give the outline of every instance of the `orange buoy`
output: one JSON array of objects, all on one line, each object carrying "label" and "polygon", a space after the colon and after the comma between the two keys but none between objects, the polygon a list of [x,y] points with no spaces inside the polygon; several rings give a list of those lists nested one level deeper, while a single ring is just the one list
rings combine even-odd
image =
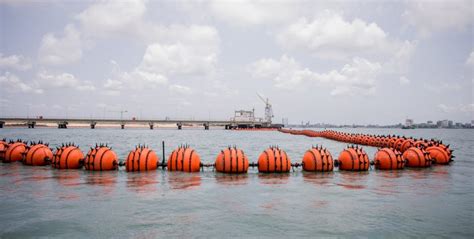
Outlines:
[{"label": "orange buoy", "polygon": [[432,161],[429,153],[423,149],[421,149],[416,147],[412,147],[408,149],[402,155],[403,159],[407,161],[406,166],[411,167],[430,167],[431,165],[431,161]]},{"label": "orange buoy", "polygon": [[116,154],[112,149],[107,146],[103,145],[95,146],[95,148],[91,148],[87,154],[84,161],[84,165],[86,170],[97,171],[102,171],[113,170],[117,169],[118,163],[118,158]]},{"label": "orange buoy", "polygon": [[437,146],[431,146],[425,149],[427,150],[425,151],[429,152],[430,157],[431,157],[433,162],[437,164],[448,164],[451,162],[451,158],[448,152],[444,148]]},{"label": "orange buoy", "polygon": [[358,147],[355,147],[349,146],[341,152],[338,159],[339,165],[339,170],[358,171],[366,171],[369,169],[370,163],[367,155],[363,149]]},{"label": "orange buoy", "polygon": [[23,158],[22,162],[26,165],[39,166],[43,166],[48,164],[51,159],[52,161],[53,155],[53,154],[51,150],[47,145],[40,143],[36,144],[34,144],[28,147],[26,153]]},{"label": "orange buoy", "polygon": [[398,150],[394,149],[387,148],[383,148],[379,150],[375,153],[374,159],[375,167],[376,169],[387,170],[399,169],[403,169],[405,163],[403,159],[402,160],[402,155]]},{"label": "orange buoy", "polygon": [[23,154],[25,153],[26,149],[26,144],[20,141],[16,141],[18,142],[11,142],[8,146],[5,152],[5,156],[3,162],[8,163],[22,160]]},{"label": "orange buoy", "polygon": [[413,139],[409,138],[409,139],[404,140],[401,145],[399,150],[403,153],[404,152],[409,148],[414,146],[415,142]]},{"label": "orange buoy", "polygon": [[168,160],[167,165],[168,171],[174,171],[195,172],[199,172],[201,163],[200,162],[200,157],[195,150],[186,146],[180,146],[171,153]]},{"label": "orange buoy", "polygon": [[53,160],[51,162],[52,167],[59,169],[77,169],[81,167],[82,167],[83,160],[84,156],[80,148],[72,144],[67,144],[57,148],[57,149],[53,156]]},{"label": "orange buoy", "polygon": [[226,173],[246,173],[249,166],[249,162],[247,157],[242,150],[235,147],[228,147],[220,152],[216,159],[215,164],[216,171]]},{"label": "orange buoy", "polygon": [[152,150],[145,146],[137,146],[134,150],[130,151],[129,155],[128,155],[125,163],[126,169],[127,172],[142,171],[156,170],[158,166],[159,159],[155,152],[155,151]]},{"label": "orange buoy", "polygon": [[303,170],[308,171],[315,171],[324,172],[333,171],[334,165],[333,159],[331,154],[330,153],[326,148],[318,147],[312,147],[311,149],[307,150],[302,159]]},{"label": "orange buoy", "polygon": [[2,139],[4,140],[0,140],[0,161],[3,161],[5,157],[5,153],[7,149],[8,145],[8,142],[7,144],[6,139]]},{"label": "orange buoy", "polygon": [[281,148],[271,146],[273,147],[270,147],[260,154],[258,162],[258,168],[259,172],[269,173],[280,172],[280,173],[285,172],[289,172],[291,167],[291,161],[284,150],[279,149]]}]

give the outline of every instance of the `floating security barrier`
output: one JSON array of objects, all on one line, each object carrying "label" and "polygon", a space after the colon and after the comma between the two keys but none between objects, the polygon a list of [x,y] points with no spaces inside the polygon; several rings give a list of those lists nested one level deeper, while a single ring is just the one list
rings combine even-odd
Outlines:
[{"label": "floating security barrier", "polygon": [[314,145],[311,149],[307,150],[303,157],[302,162],[303,170],[307,171],[316,172],[324,172],[333,171],[334,167],[334,162],[331,154],[327,149],[322,147],[322,146],[317,147],[319,146],[314,147]]},{"label": "floating security barrier", "polygon": [[131,172],[148,171],[157,169],[159,163],[159,159],[155,152],[146,146],[137,145],[134,150],[130,151],[125,162],[126,171]]},{"label": "floating security barrier", "polygon": [[200,157],[195,150],[186,145],[185,146],[181,146],[174,150],[171,154],[168,160],[167,165],[168,171],[174,171],[195,172],[199,172],[201,165],[200,161]]},{"label": "floating security barrier", "polygon": [[395,149],[387,148],[382,148],[377,151],[374,157],[374,164],[376,169],[386,170],[390,170],[403,169],[405,165],[405,161],[403,160],[401,152]]},{"label": "floating security barrier", "polygon": [[57,148],[55,154],[54,152],[53,158],[51,162],[51,166],[54,168],[61,169],[78,169],[82,167],[84,155],[78,146],[75,145],[71,143],[67,144],[64,144]]},{"label": "floating security barrier", "polygon": [[340,170],[356,171],[366,171],[370,168],[370,164],[367,153],[361,148],[357,146],[349,146],[341,152],[338,158],[338,165]]},{"label": "floating security barrier", "polygon": [[93,149],[92,146],[83,161],[84,166],[86,170],[97,171],[116,170],[118,166],[118,158],[115,152],[110,148],[106,145],[101,144],[97,145]]},{"label": "floating security barrier", "polygon": [[42,166],[47,165],[52,158],[53,158],[53,154],[51,149],[49,148],[48,144],[44,144],[41,141],[37,143],[31,142],[29,146],[26,147],[26,151],[24,152],[22,160],[23,164],[27,165],[36,166]]},{"label": "floating security barrier", "polygon": [[275,146],[271,146],[260,154],[258,161],[258,168],[259,172],[270,173],[274,173],[278,172],[281,173],[285,172],[289,172],[291,168],[291,161],[285,151]]},{"label": "floating security barrier", "polygon": [[219,153],[215,161],[214,166],[217,172],[228,173],[246,173],[248,169],[249,165],[248,159],[243,150],[239,149],[235,147],[230,147],[226,148]]},{"label": "floating security barrier", "polygon": [[[268,173],[283,173],[302,166],[303,170],[317,172],[333,171],[336,166],[339,170],[360,171],[369,171],[370,165],[374,165],[375,169],[396,170],[406,167],[429,167],[432,163],[441,164],[449,164],[454,157],[450,148],[438,140],[415,139],[390,135],[375,135],[351,134],[332,131],[292,130],[281,129],[281,132],[312,137],[324,137],[345,142],[357,142],[382,148],[374,155],[374,159],[371,163],[364,150],[358,146],[349,146],[341,152],[337,160],[333,160],[330,152],[321,146],[316,146],[305,152],[301,163],[292,163],[286,152],[278,147],[272,146],[261,153],[257,163],[250,163],[244,152],[236,147],[229,147],[223,150],[217,155],[215,163],[209,164],[201,164],[199,155],[187,145],[178,147],[170,155],[167,162],[160,162],[155,152],[146,146],[138,146],[130,152],[125,162],[119,162],[118,158],[114,151],[106,145],[97,145],[91,148],[85,158],[79,147],[71,143],[60,145],[53,154],[47,144],[30,142],[29,146],[20,140],[12,141],[0,140],[0,157],[5,162],[10,162],[22,160],[25,165],[45,165],[51,162],[52,167],[62,169],[78,169],[84,166],[86,170],[114,170],[121,166],[126,166],[127,172],[155,170],[159,167],[168,167],[169,171],[197,172],[205,167],[211,167],[222,173],[244,173],[248,171],[248,167],[258,167],[259,172]],[[164,143],[163,141],[163,159],[165,158]]]}]

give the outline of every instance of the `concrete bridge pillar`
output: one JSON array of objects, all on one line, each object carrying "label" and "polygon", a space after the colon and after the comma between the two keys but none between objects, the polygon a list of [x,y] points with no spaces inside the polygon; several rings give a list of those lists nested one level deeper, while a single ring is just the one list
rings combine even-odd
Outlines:
[{"label": "concrete bridge pillar", "polygon": [[66,121],[60,121],[62,122],[58,122],[58,128],[61,129],[67,129],[68,122]]},{"label": "concrete bridge pillar", "polygon": [[178,130],[181,130],[182,128],[182,123],[180,122],[177,123]]},{"label": "concrete bridge pillar", "polygon": [[95,125],[96,127],[97,122],[93,121],[90,123],[90,127],[91,129],[95,129]]},{"label": "concrete bridge pillar", "polygon": [[36,122],[34,121],[28,121],[27,124],[28,128],[35,128]]}]

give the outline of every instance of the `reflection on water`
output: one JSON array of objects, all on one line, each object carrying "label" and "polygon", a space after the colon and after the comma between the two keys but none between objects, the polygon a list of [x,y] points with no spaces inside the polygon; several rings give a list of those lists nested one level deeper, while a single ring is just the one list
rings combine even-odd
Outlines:
[{"label": "reflection on water", "polygon": [[326,186],[333,185],[334,181],[334,172],[307,172],[303,171],[302,174],[304,182],[312,184],[318,186]]},{"label": "reflection on water", "polygon": [[249,178],[248,174],[228,174],[216,173],[215,178],[216,182],[220,184],[227,185],[244,185],[248,183],[248,178]]},{"label": "reflection on water", "polygon": [[290,176],[290,173],[258,173],[258,180],[260,184],[268,185],[272,185],[287,184]]},{"label": "reflection on water", "polygon": [[81,178],[80,178],[83,173],[82,171],[76,170],[54,170],[53,168],[52,173],[52,178],[56,179],[56,181],[60,184],[65,187],[73,187],[81,185]]},{"label": "reflection on water", "polygon": [[129,190],[142,194],[149,194],[153,193],[157,191],[159,181],[155,178],[157,178],[157,172],[155,171],[148,171],[146,172],[133,172],[127,173],[127,178],[126,185]]},{"label": "reflection on water", "polygon": [[336,184],[343,187],[347,189],[356,190],[365,189],[367,186],[367,181],[369,173],[368,171],[359,172],[345,171],[338,171],[339,175],[338,174],[340,181]]},{"label": "reflection on water", "polygon": [[191,173],[174,171],[172,172],[167,172],[168,183],[169,183],[170,188],[175,189],[193,189],[198,188],[201,184],[201,177],[200,173]]}]

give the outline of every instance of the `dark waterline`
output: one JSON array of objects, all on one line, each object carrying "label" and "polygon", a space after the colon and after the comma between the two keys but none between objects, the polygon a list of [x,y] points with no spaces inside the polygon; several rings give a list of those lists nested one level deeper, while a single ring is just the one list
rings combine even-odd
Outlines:
[{"label": "dark waterline", "polygon": [[[82,170],[54,170],[49,167],[28,167],[20,163],[0,164],[0,221],[2,225],[0,233],[1,238],[50,237],[94,238],[101,237],[218,237],[328,237],[332,236],[353,237],[357,236],[368,237],[473,237],[474,199],[474,131],[429,129],[411,130],[385,129],[346,129],[344,131],[377,134],[397,134],[418,137],[441,139],[455,150],[456,162],[449,166],[437,166],[427,169],[408,169],[401,171],[371,171],[362,173],[345,172],[321,173],[307,173],[297,170],[288,174],[259,174],[256,169],[241,175],[230,175],[220,174],[208,169],[200,173],[186,173],[168,172],[160,170],[146,173],[127,173],[123,170],[108,172],[90,172]],[[79,144],[84,152],[95,143],[109,143],[122,161],[136,144],[144,143],[156,150],[161,159],[161,140],[166,142],[168,155],[172,149],[185,142],[196,149],[204,163],[212,163],[220,149],[229,145],[236,145],[244,150],[251,161],[256,162],[259,154],[268,146],[276,144],[285,149],[293,162],[300,162],[303,154],[311,145],[319,144],[327,147],[335,159],[346,144],[324,139],[290,135],[277,132],[256,132],[213,130],[162,130],[128,129],[124,130],[106,129],[33,129],[8,128],[0,130],[0,138],[20,138],[26,140],[43,140],[55,146],[67,141]],[[372,160],[376,148],[364,147]]]}]

